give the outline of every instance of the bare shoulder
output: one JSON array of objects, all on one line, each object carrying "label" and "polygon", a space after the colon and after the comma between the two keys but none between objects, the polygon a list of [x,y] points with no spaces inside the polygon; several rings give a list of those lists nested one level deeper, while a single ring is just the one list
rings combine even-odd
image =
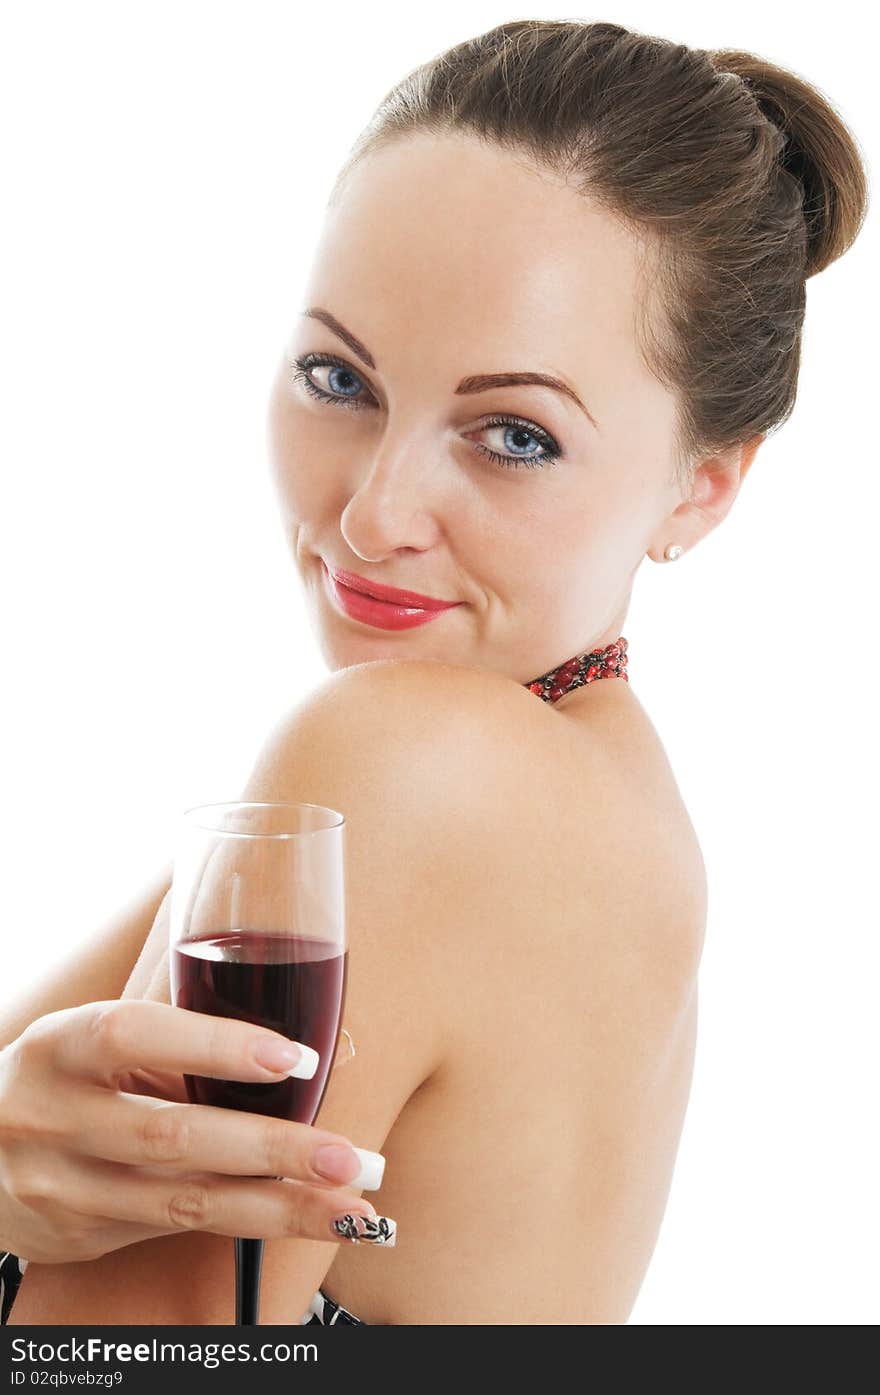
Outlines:
[{"label": "bare shoulder", "polygon": [[654,935],[659,936],[663,904],[669,908],[670,933],[678,936],[683,956],[700,953],[707,908],[706,870],[698,838],[659,732],[629,682],[606,680],[574,694],[581,706],[548,705],[506,676],[443,663],[420,661],[371,665],[351,674],[354,686],[374,695],[377,713],[384,709],[385,730],[393,718],[408,768],[418,772],[420,755],[433,738],[441,762],[479,820],[494,816],[499,830],[498,853],[509,860],[509,873],[546,902],[548,886],[539,874],[542,865],[555,867],[571,894],[598,894],[604,882],[635,904],[639,895],[653,910]]},{"label": "bare shoulder", "polygon": [[[403,1090],[418,1089],[466,1039],[476,1050],[487,986],[513,1004],[526,985],[544,982],[544,1003],[554,1001],[548,972],[575,984],[586,976],[634,999],[648,993],[644,1009],[671,1026],[692,996],[703,946],[707,893],[700,847],[661,744],[637,700],[608,679],[575,721],[504,676],[432,661],[379,662],[341,671],[308,696],[275,731],[254,771],[247,799],[303,799],[341,809],[346,816],[353,955],[360,959],[363,1013],[358,1027],[381,1055],[380,1033],[391,1032],[390,1048],[404,1050],[409,1074],[398,1079],[388,1099],[388,1119]],[[405,992],[420,1023],[418,1041],[407,1025],[376,1020],[368,994],[383,992]]]},{"label": "bare shoulder", "polygon": [[347,727],[362,744],[372,733],[381,734],[381,742],[368,749],[369,760],[393,759],[397,752],[415,746],[425,757],[417,769],[426,771],[433,751],[440,751],[443,761],[457,749],[463,756],[483,753],[489,758],[503,751],[509,757],[516,753],[510,738],[515,734],[519,745],[551,736],[558,725],[549,718],[549,709],[522,686],[504,675],[434,660],[380,660],[351,666],[330,675],[290,710],[286,718],[297,723],[321,723],[333,725],[342,741]]},{"label": "bare shoulder", "polygon": [[[554,811],[553,799],[575,799],[586,773],[579,759],[583,741],[524,688],[504,676],[435,661],[388,661],[357,665],[335,673],[286,713],[269,737],[254,766],[253,785],[296,785],[299,772],[306,772],[307,784],[346,799],[354,824],[380,792],[385,814],[384,831],[410,843],[409,831],[423,846],[426,835],[465,871],[472,855],[512,856],[517,837],[533,841],[549,815],[565,838],[567,822]],[[372,841],[378,845],[384,833],[382,824],[372,827]]]},{"label": "bare shoulder", "polygon": [[[627,683],[607,681],[596,685],[575,719],[562,703],[553,708],[504,675],[436,661],[382,660],[338,670],[285,711],[259,748],[243,798],[301,800],[341,809],[346,816],[349,882],[359,904],[388,904],[392,877],[399,905],[404,905],[410,877],[422,911],[418,922],[426,932],[431,896],[445,909],[450,893],[468,894],[484,943],[491,943],[492,926],[505,924],[500,905],[515,905],[522,916],[553,923],[587,954],[594,950],[571,908],[596,906],[608,921],[612,901],[650,908],[643,922],[648,951],[668,954],[689,973],[701,955],[707,900],[705,869],[698,841],[658,734]],[[142,960],[129,991],[141,993],[155,968],[154,946],[149,942]],[[386,934],[401,920],[388,914]]]},{"label": "bare shoulder", "polygon": [[[593,685],[576,712],[541,702],[523,686],[501,674],[430,660],[381,660],[334,672],[285,716],[265,744],[265,763],[272,772],[284,767],[285,787],[304,769],[311,789],[323,780],[329,795],[341,789],[357,817],[357,799],[369,801],[381,787],[389,821],[399,821],[422,840],[429,824],[464,876],[473,858],[509,892],[547,909],[564,897],[597,896],[603,887],[625,888],[627,900],[655,906],[654,936],[659,936],[663,905],[686,953],[700,950],[707,902],[705,869],[697,837],[658,733],[629,684],[610,680]],[[318,752],[323,774],[308,759],[308,751]]]}]

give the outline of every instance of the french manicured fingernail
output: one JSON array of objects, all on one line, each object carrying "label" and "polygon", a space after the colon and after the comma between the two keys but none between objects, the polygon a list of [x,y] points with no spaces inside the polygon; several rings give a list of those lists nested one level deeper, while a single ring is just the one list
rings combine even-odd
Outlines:
[{"label": "french manicured fingernail", "polygon": [[320,1175],[330,1180],[366,1190],[374,1190],[380,1188],[385,1166],[385,1158],[382,1154],[342,1144],[325,1144],[317,1148],[313,1156],[313,1166]]},{"label": "french manicured fingernail", "polygon": [[305,1079],[312,1079],[317,1069],[320,1057],[318,1052],[303,1043],[287,1042],[274,1038],[259,1039],[254,1050],[254,1058],[259,1065],[274,1073],[284,1073],[291,1077]]},{"label": "french manicured fingernail", "polygon": [[377,1215],[372,1217],[352,1214],[345,1214],[334,1218],[331,1224],[331,1228],[338,1238],[346,1239],[354,1243],[362,1243],[392,1247],[396,1244],[397,1232],[396,1222],[391,1218]]}]

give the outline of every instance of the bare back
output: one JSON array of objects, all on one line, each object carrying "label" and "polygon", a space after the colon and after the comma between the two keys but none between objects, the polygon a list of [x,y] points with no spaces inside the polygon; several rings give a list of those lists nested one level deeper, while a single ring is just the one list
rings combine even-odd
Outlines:
[{"label": "bare back", "polygon": [[[558,1322],[625,1322],[655,1245],[669,1187],[691,1081],[696,1025],[696,972],[705,920],[704,868],[698,844],[659,737],[627,683],[608,681],[577,691],[557,704],[561,762],[595,759],[597,729],[607,758],[600,806],[595,778],[582,781],[583,801],[572,806],[569,779],[564,809],[547,800],[561,831],[579,831],[575,839],[557,838],[555,859],[546,842],[535,840],[534,902],[520,907],[503,940],[491,939],[466,964],[464,1029],[453,1058],[406,1103],[385,1143],[386,1179],[376,1205],[397,1219],[403,1239],[384,1263],[342,1246],[326,1276],[322,1291],[367,1323],[462,1323],[462,1294],[480,1284],[479,1322],[527,1321],[529,1288],[540,1294],[544,1322],[549,1296]],[[633,926],[634,957],[603,954],[603,936],[631,933],[622,905],[631,883],[648,876],[664,913],[651,949],[652,923]],[[602,864],[608,825],[623,820],[631,832],[631,866]],[[644,898],[635,896],[632,916],[645,916]],[[523,1252],[542,1257],[523,1274]],[[363,1010],[355,999],[347,1018],[357,1021]],[[333,1127],[330,1097],[324,1123]]]}]

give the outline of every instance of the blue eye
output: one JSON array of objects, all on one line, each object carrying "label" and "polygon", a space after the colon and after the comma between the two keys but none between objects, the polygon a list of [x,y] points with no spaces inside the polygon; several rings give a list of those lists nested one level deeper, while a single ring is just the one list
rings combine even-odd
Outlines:
[{"label": "blue eye", "polygon": [[[291,360],[292,375],[314,398],[330,405],[356,410],[369,405],[358,396],[363,380],[344,360],[333,355],[309,353]],[[494,417],[478,429],[505,428],[505,440],[510,436],[525,437],[538,444],[542,453],[535,455],[533,447],[521,455],[515,447],[511,454],[500,453],[477,442],[472,443],[479,452],[503,468],[541,468],[561,457],[562,452],[552,437],[537,424],[517,417],[503,415]],[[330,369],[327,382],[330,392],[318,386],[310,376],[311,370],[317,367],[326,367]]]},{"label": "blue eye", "polygon": [[[358,408],[365,405],[350,388],[352,379],[361,384],[363,379],[343,360],[330,355],[319,355],[311,353],[292,360],[293,379],[301,383],[306,390],[319,400],[335,405]],[[316,367],[329,367],[331,371],[328,378],[329,393],[317,385],[311,377],[309,372]],[[336,385],[329,379],[336,375]]]},{"label": "blue eye", "polygon": [[551,437],[539,427],[534,424],[518,418],[506,416],[498,416],[484,423],[480,430],[488,430],[492,428],[504,428],[504,439],[506,443],[512,436],[529,438],[541,447],[542,454],[536,455],[532,446],[527,453],[519,454],[516,450],[509,455],[499,453],[477,442],[474,443],[476,449],[489,458],[506,468],[517,468],[521,465],[531,468],[542,467],[558,458],[561,452]]}]

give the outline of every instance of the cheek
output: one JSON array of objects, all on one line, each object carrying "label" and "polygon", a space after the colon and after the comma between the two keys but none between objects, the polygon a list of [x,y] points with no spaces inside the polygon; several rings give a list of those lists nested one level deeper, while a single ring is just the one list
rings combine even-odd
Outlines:
[{"label": "cheek", "polygon": [[516,517],[511,516],[506,527],[502,569],[509,588],[512,577],[522,596],[529,595],[532,607],[546,606],[548,616],[573,618],[566,605],[582,608],[587,597],[602,607],[619,586],[621,575],[628,570],[640,546],[641,520],[629,482],[592,461],[572,464],[565,475],[560,467],[554,480],[535,481],[534,495]]},{"label": "cheek", "polygon": [[328,451],[326,433],[321,431],[314,413],[292,399],[280,373],[270,399],[267,423],[267,443],[271,478],[285,517],[296,520],[306,520],[319,514],[333,503],[335,489],[339,489],[339,474]]}]

